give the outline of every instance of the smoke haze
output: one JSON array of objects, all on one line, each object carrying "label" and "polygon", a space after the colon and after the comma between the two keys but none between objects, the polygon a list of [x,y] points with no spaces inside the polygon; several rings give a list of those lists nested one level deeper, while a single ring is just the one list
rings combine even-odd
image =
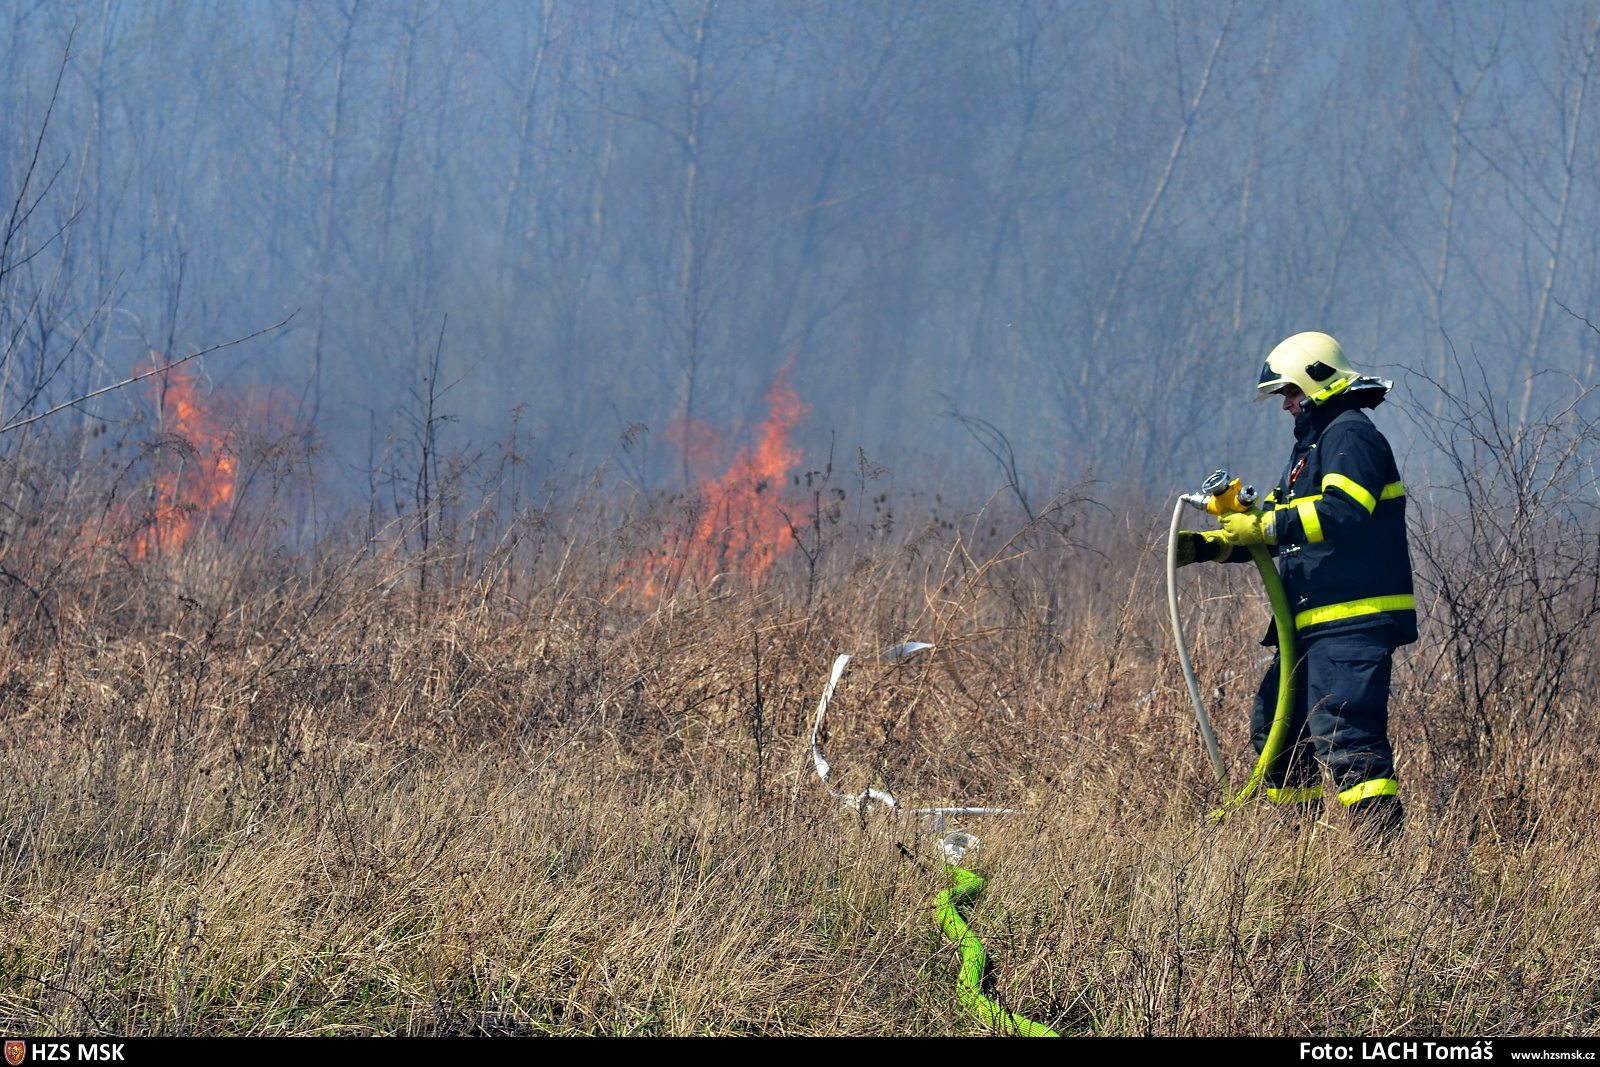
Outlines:
[{"label": "smoke haze", "polygon": [[[1461,366],[1524,419],[1594,379],[1600,314],[1600,93],[1595,90],[1600,4],[1318,3],[623,2],[9,2],[0,5],[0,190],[13,220],[0,281],[6,420],[124,378],[151,349],[176,355],[248,333],[300,309],[287,328],[204,362],[213,388],[276,387],[321,437],[335,481],[360,486],[371,456],[437,429],[440,447],[467,453],[515,433],[538,470],[556,474],[614,460],[644,488],[681,488],[689,466],[668,428],[703,424],[751,447],[780,367],[809,413],[792,430],[808,466],[859,456],[886,463],[902,483],[993,488],[1002,472],[954,411],[998,429],[1036,493],[1091,477],[1164,495],[1225,464],[1270,483],[1288,436],[1283,414],[1249,403],[1261,357],[1283,335],[1312,328],[1338,335],[1359,367],[1397,379],[1395,436],[1420,450],[1403,417],[1428,415],[1431,379],[1462,388]],[[88,417],[117,418],[135,398],[116,393],[83,406]]]}]

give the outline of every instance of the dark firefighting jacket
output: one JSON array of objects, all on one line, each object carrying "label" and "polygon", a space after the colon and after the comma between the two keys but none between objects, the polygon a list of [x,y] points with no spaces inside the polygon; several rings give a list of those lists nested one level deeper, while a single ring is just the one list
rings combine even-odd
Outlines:
[{"label": "dark firefighting jacket", "polygon": [[1414,588],[1406,531],[1406,493],[1389,443],[1364,411],[1382,401],[1385,389],[1375,384],[1364,388],[1352,388],[1296,417],[1296,442],[1283,475],[1261,506],[1273,515],[1275,553],[1298,635],[1304,638],[1357,629],[1375,630],[1393,647],[1417,640]]}]

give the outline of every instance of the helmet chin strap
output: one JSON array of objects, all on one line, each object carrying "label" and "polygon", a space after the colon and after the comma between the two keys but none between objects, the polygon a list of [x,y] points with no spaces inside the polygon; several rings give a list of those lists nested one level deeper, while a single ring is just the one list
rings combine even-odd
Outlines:
[{"label": "helmet chin strap", "polygon": [[1323,403],[1348,389],[1354,380],[1350,378],[1340,378],[1327,387],[1306,397],[1306,402],[1313,406]]},{"label": "helmet chin strap", "polygon": [[1307,410],[1315,407],[1343,393],[1376,389],[1386,393],[1393,388],[1393,381],[1369,376],[1360,376],[1337,381],[1326,388],[1306,398],[1303,403]]}]

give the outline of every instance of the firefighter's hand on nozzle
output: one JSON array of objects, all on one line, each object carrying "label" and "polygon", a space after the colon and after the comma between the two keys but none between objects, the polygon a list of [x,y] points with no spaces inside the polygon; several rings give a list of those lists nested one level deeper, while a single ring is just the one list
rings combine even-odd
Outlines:
[{"label": "firefighter's hand on nozzle", "polygon": [[1198,562],[1207,562],[1219,560],[1230,551],[1230,547],[1226,542],[1224,532],[1219,531],[1178,531],[1175,547],[1175,560],[1178,568]]},{"label": "firefighter's hand on nozzle", "polygon": [[1276,544],[1272,515],[1253,509],[1246,512],[1222,514],[1219,519],[1222,526],[1221,534],[1227,545],[1238,547]]}]

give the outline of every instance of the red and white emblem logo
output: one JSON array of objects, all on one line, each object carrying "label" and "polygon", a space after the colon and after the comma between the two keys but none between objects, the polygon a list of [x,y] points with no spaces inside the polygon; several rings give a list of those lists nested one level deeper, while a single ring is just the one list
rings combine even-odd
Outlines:
[{"label": "red and white emblem logo", "polygon": [[26,1042],[22,1040],[8,1039],[5,1043],[4,1048],[6,1062],[13,1067],[19,1067],[24,1061],[26,1054]]}]

